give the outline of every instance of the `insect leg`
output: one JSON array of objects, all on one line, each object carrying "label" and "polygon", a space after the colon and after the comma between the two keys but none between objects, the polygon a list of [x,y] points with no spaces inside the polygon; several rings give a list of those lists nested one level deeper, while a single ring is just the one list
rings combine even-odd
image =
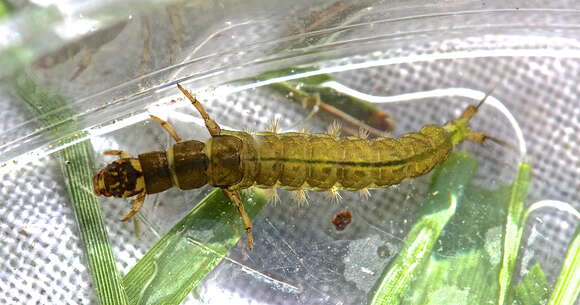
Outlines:
[{"label": "insect leg", "polygon": [[126,221],[128,220],[136,214],[142,206],[144,202],[146,194],[144,191],[138,194],[132,199],[131,204],[132,204],[131,211],[120,220],[122,221]]},{"label": "insect leg", "polygon": [[477,132],[471,132],[466,136],[466,140],[474,142],[481,144],[485,142],[486,141],[492,141],[498,144],[513,150],[514,151],[519,151],[517,147],[511,143],[507,142],[507,141],[494,137],[489,136],[483,133]]},{"label": "insect leg", "polygon": [[[312,107],[312,110],[302,119],[298,121],[285,129],[298,129],[300,126],[300,133],[308,133],[308,127],[302,126],[316,114],[319,112],[319,106],[322,102],[320,98],[320,93],[315,94],[311,95],[302,99],[302,106],[305,108]],[[267,131],[271,131],[277,133],[277,129],[272,131],[268,127]]]},{"label": "insect leg", "polygon": [[200,102],[187,90],[183,88],[179,83],[177,86],[182,93],[190,100],[193,105],[198,111],[204,120],[207,129],[212,137],[218,136],[221,132],[221,128],[219,126],[214,120],[210,118]]},{"label": "insect leg", "polygon": [[145,17],[141,17],[141,26],[143,34],[142,36],[143,44],[143,52],[141,56],[139,74],[145,73],[147,67],[151,61],[151,28],[149,18]]},{"label": "insect leg", "polygon": [[127,152],[126,151],[118,150],[108,150],[104,152],[103,153],[103,154],[108,155],[114,155],[119,157],[120,158],[132,158],[133,156]]},{"label": "insect leg", "polygon": [[472,132],[467,135],[466,136],[466,140],[481,144],[482,143],[489,138],[488,137],[488,136],[483,133],[477,132]]},{"label": "insect leg", "polygon": [[470,120],[477,113],[479,109],[485,102],[490,95],[491,91],[487,93],[486,94],[482,100],[481,99],[477,105],[471,105],[466,108],[459,118],[460,119],[465,119]]},{"label": "insect leg", "polygon": [[310,104],[311,106],[312,104],[312,109],[308,115],[302,120],[304,122],[308,120],[314,115],[319,112],[322,101],[319,93],[315,93],[308,98],[306,98],[302,100],[302,104],[303,108],[308,108]]},{"label": "insect leg", "polygon": [[85,50],[80,62],[77,66],[77,69],[73,75],[69,80],[69,81],[73,81],[74,80],[91,64],[92,58],[92,57],[96,51],[97,50],[90,49],[86,49],[88,50]]},{"label": "insect leg", "polygon": [[170,22],[174,32],[174,38],[170,48],[170,57],[171,63],[175,62],[177,58],[177,53],[181,50],[183,43],[183,27],[184,27],[181,13],[182,9],[180,5],[166,5],[166,11]]},{"label": "insect leg", "polygon": [[250,219],[244,208],[241,198],[240,192],[237,190],[228,190],[222,188],[222,190],[230,200],[232,202],[233,202],[241,216],[244,227],[247,237],[247,245],[249,250],[253,250],[253,241],[252,224]]},{"label": "insect leg", "polygon": [[165,129],[176,142],[181,142],[182,140],[182,138],[178,136],[174,128],[166,121],[156,116],[152,115],[150,115],[151,118],[161,125],[161,127]]}]

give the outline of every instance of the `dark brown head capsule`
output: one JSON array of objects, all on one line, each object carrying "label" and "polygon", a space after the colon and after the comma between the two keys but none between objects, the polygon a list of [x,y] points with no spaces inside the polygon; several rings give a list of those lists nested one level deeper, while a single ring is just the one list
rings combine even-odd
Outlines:
[{"label": "dark brown head capsule", "polygon": [[95,195],[99,196],[114,197],[130,197],[136,195],[144,190],[145,184],[139,160],[135,158],[123,158],[113,162],[93,175],[93,188]]}]

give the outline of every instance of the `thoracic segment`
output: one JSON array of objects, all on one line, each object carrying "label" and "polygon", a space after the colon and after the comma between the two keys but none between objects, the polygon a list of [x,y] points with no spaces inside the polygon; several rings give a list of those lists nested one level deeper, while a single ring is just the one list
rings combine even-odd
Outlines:
[{"label": "thoracic segment", "polygon": [[346,190],[357,190],[368,188],[385,187],[400,183],[404,179],[420,176],[428,172],[447,157],[453,147],[449,133],[439,126],[425,126],[419,132],[404,135],[398,138],[380,138],[369,140],[353,137],[341,138],[323,134],[285,133],[279,134],[268,132],[253,134],[224,130],[221,137],[214,137],[206,142],[206,153],[210,160],[208,170],[209,184],[222,187],[228,186],[234,189],[242,189],[255,185],[263,188],[280,187],[292,190],[307,190],[326,191],[334,188]]}]

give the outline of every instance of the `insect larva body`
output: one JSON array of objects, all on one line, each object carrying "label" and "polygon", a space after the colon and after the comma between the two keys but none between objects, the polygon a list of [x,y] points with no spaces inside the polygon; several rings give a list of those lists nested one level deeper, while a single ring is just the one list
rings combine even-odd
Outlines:
[{"label": "insect larva body", "polygon": [[466,140],[482,143],[486,138],[485,134],[472,132],[468,126],[469,121],[475,114],[479,106],[469,106],[460,118],[442,126],[427,125],[418,132],[407,134],[397,138],[382,137],[371,140],[359,137],[339,137],[327,134],[286,133],[266,132],[252,134],[239,131],[222,131],[215,122],[211,120],[199,102],[186,90],[178,86],[200,112],[212,137],[205,142],[195,141],[183,141],[168,123],[152,115],[177,142],[165,151],[155,151],[141,154],[136,158],[123,151],[109,151],[105,153],[121,157],[94,175],[93,180],[95,195],[120,197],[134,197],[131,212],[122,219],[127,220],[139,210],[146,194],[158,193],[173,187],[185,190],[197,188],[208,184],[222,189],[239,210],[248,235],[248,248],[252,247],[251,224],[242,204],[239,190],[254,186],[265,188],[279,187],[291,190],[333,191],[339,189],[352,191],[370,188],[382,188],[397,184],[406,179],[424,175],[447,158],[454,146]]},{"label": "insect larva body", "polygon": [[261,133],[253,135],[245,132],[231,131],[223,131],[223,136],[211,138],[205,143],[197,141],[184,141],[175,144],[165,152],[158,151],[140,154],[138,158],[144,177],[145,188],[148,194],[162,192],[174,186],[183,190],[198,188],[207,184],[217,187],[225,187],[233,189],[244,189],[254,185],[263,188],[279,187],[291,190],[301,189],[305,190],[326,191],[334,188],[353,191],[368,188],[380,188],[397,184],[406,179],[423,175],[445,159],[453,147],[448,134],[443,128],[436,126],[425,126],[419,132],[405,135],[397,139],[384,137],[368,140],[355,137],[341,138],[323,134],[285,133]]}]

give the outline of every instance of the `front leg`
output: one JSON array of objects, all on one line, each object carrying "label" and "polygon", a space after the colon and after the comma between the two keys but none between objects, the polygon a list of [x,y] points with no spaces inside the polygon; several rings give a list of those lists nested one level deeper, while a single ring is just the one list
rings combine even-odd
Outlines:
[{"label": "front leg", "polygon": [[145,200],[146,195],[146,191],[142,191],[142,192],[138,194],[132,199],[131,204],[132,204],[131,211],[120,220],[122,221],[126,221],[128,220],[136,214],[142,206]]},{"label": "front leg", "polygon": [[129,153],[125,151],[119,150],[108,150],[103,152],[103,154],[108,155],[112,155],[117,156],[121,159],[129,158],[133,158],[133,156]]},{"label": "front leg", "polygon": [[152,115],[149,116],[155,121],[160,124],[162,128],[164,128],[169,135],[177,142],[181,142],[182,140],[182,138],[177,135],[177,133],[170,123],[156,116]]}]

